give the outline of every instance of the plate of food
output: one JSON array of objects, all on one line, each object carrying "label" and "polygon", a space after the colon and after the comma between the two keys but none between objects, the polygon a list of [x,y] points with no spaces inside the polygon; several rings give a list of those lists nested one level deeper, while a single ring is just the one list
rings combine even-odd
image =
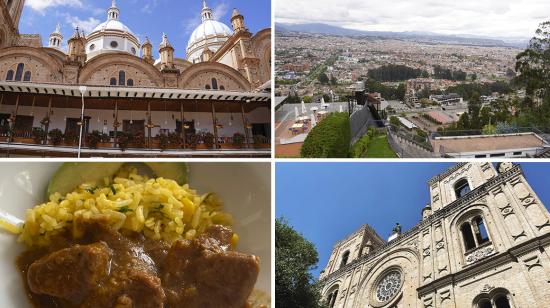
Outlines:
[{"label": "plate of food", "polygon": [[133,163],[111,162],[69,163],[12,163],[0,163],[0,288],[0,306],[5,307],[219,307],[271,307],[271,189],[270,163]]}]

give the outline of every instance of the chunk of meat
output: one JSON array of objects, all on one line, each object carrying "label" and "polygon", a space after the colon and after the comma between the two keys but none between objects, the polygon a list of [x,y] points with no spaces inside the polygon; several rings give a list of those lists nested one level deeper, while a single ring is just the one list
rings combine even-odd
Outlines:
[{"label": "chunk of meat", "polygon": [[221,225],[214,225],[207,228],[203,234],[198,239],[204,244],[212,240],[216,240],[216,246],[225,250],[227,250],[231,245],[233,234],[232,230],[228,228]]},{"label": "chunk of meat", "polygon": [[259,271],[259,259],[254,256],[232,251],[226,251],[225,246],[230,244],[232,233],[228,228],[218,226],[208,229],[205,234],[191,241],[183,240],[175,242],[167,255],[163,269],[162,276],[167,298],[167,307],[184,307],[188,308],[203,307],[217,307],[240,308],[244,307],[257,279]]},{"label": "chunk of meat", "polygon": [[99,281],[108,275],[111,257],[111,251],[104,241],[89,245],[76,245],[70,248],[63,249],[45,256],[31,264],[28,270],[27,278],[29,287],[32,292],[39,294],[44,294],[68,300],[72,302],[78,302],[87,295],[89,291],[96,287]]},{"label": "chunk of meat", "polygon": [[85,308],[109,307],[158,308],[162,308],[165,298],[165,294],[161,284],[160,278],[142,269],[136,268],[128,268],[130,269],[121,270],[107,280],[104,284],[100,285],[81,307]]}]

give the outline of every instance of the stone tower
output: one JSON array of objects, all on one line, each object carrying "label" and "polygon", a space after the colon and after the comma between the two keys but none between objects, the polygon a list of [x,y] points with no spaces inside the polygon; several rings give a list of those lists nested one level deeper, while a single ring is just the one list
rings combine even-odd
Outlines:
[{"label": "stone tower", "polygon": [[75,30],[75,32],[68,42],[68,58],[69,62],[78,63],[82,65],[86,62],[86,57],[87,59],[85,48],[86,43],[86,39],[80,31],[78,27]]},{"label": "stone tower", "polygon": [[63,40],[63,36],[61,33],[61,25],[59,24],[57,24],[56,29],[55,31],[51,33],[49,39],[49,43],[48,47],[57,49],[61,49]]},{"label": "stone tower", "polygon": [[174,68],[174,49],[168,40],[168,36],[165,34],[163,34],[163,38],[161,43],[159,49],[161,64],[161,70],[165,70],[167,69],[169,70]]},{"label": "stone tower", "polygon": [[235,8],[232,13],[231,19],[231,23],[232,23],[234,33],[235,33],[247,30],[244,23],[244,18],[239,11]]},{"label": "stone tower", "polygon": [[155,62],[154,61],[152,53],[152,45],[150,41],[149,37],[146,37],[144,44],[142,46],[142,59],[147,63],[152,64]]},{"label": "stone tower", "polygon": [[[546,307],[550,296],[550,215],[528,183],[520,167],[509,163],[504,163],[494,166],[490,163],[459,163],[428,181],[431,203],[422,208],[422,220],[415,226],[391,241],[373,248],[369,253],[340,264],[336,271],[330,262],[320,277],[323,297],[330,307],[372,307],[479,308],[499,308]],[[336,245],[330,260],[337,263],[343,244],[358,235],[354,234]]]}]

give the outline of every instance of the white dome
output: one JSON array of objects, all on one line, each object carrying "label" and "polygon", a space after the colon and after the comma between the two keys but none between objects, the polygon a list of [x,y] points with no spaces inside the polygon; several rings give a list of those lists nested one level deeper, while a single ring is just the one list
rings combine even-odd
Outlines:
[{"label": "white dome", "polygon": [[94,29],[90,35],[96,32],[107,31],[111,30],[112,31],[119,31],[128,33],[132,35],[134,35],[134,33],[125,25],[121,22],[117,20],[112,19],[102,23],[95,28]]},{"label": "white dome", "polygon": [[187,51],[187,60],[194,63],[201,62],[203,61],[202,55],[205,50],[209,50],[215,53],[228,39],[232,34],[231,29],[226,25],[212,18],[213,14],[212,10],[206,5],[206,1],[203,0],[203,8],[201,12],[202,22],[193,32],[188,42]]},{"label": "white dome", "polygon": [[193,44],[199,43],[209,38],[214,37],[218,37],[222,36],[225,37],[224,42],[232,35],[232,32],[228,26],[222,23],[215,20],[206,20],[196,28],[192,34],[188,43],[188,48],[192,47]]},{"label": "white dome", "polygon": [[115,52],[125,52],[137,56],[139,56],[140,45],[139,40],[129,28],[121,22],[119,20],[120,11],[116,5],[116,2],[113,0],[112,6],[108,10],[108,16],[107,20],[99,25],[87,36],[86,51],[89,60],[101,54]]}]

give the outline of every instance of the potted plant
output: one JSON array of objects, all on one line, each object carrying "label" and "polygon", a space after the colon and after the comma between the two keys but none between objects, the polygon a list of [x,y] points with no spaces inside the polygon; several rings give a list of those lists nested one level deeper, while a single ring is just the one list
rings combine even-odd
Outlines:
[{"label": "potted plant", "polygon": [[182,143],[182,140],[180,136],[181,135],[176,132],[172,132],[168,134],[169,143],[171,147],[176,149],[181,147]]},{"label": "potted plant", "polygon": [[77,143],[79,138],[79,137],[76,133],[72,132],[68,132],[70,133],[66,133],[64,137],[64,140],[67,145],[73,145]]},{"label": "potted plant", "polygon": [[199,142],[199,138],[200,138],[197,134],[193,134],[188,137],[190,138],[187,138],[188,146],[188,147],[192,149],[196,149]]},{"label": "potted plant", "polygon": [[254,143],[254,147],[257,148],[261,148],[263,144],[267,143],[266,139],[267,138],[261,135],[256,135],[253,137]]},{"label": "potted plant", "polygon": [[145,148],[145,136],[143,133],[139,132],[133,137],[133,144],[138,148]]},{"label": "potted plant", "polygon": [[39,127],[34,127],[32,131],[32,133],[33,139],[36,144],[40,144],[43,142],[45,135],[45,130]]},{"label": "potted plant", "polygon": [[233,136],[233,146],[236,148],[242,148],[242,147],[244,143],[245,137],[243,134],[239,133],[235,133]]},{"label": "potted plant", "polygon": [[88,143],[89,147],[93,149],[97,149],[98,145],[102,140],[102,136],[100,132],[96,130],[95,130],[90,134],[88,136]]},{"label": "potted plant", "polygon": [[204,135],[203,139],[204,143],[208,149],[212,149],[214,145],[214,136],[213,134],[208,132],[209,133],[204,134]]},{"label": "potted plant", "polygon": [[121,133],[118,134],[118,145],[121,150],[122,151],[124,152],[128,147],[129,144],[131,140],[131,136],[129,134],[121,132]]},{"label": "potted plant", "polygon": [[169,138],[168,136],[164,134],[160,134],[159,139],[159,144],[161,151],[163,151],[167,149],[169,144]]},{"label": "potted plant", "polygon": [[56,146],[62,143],[64,136],[62,131],[58,129],[52,129],[48,134],[53,145]]}]

